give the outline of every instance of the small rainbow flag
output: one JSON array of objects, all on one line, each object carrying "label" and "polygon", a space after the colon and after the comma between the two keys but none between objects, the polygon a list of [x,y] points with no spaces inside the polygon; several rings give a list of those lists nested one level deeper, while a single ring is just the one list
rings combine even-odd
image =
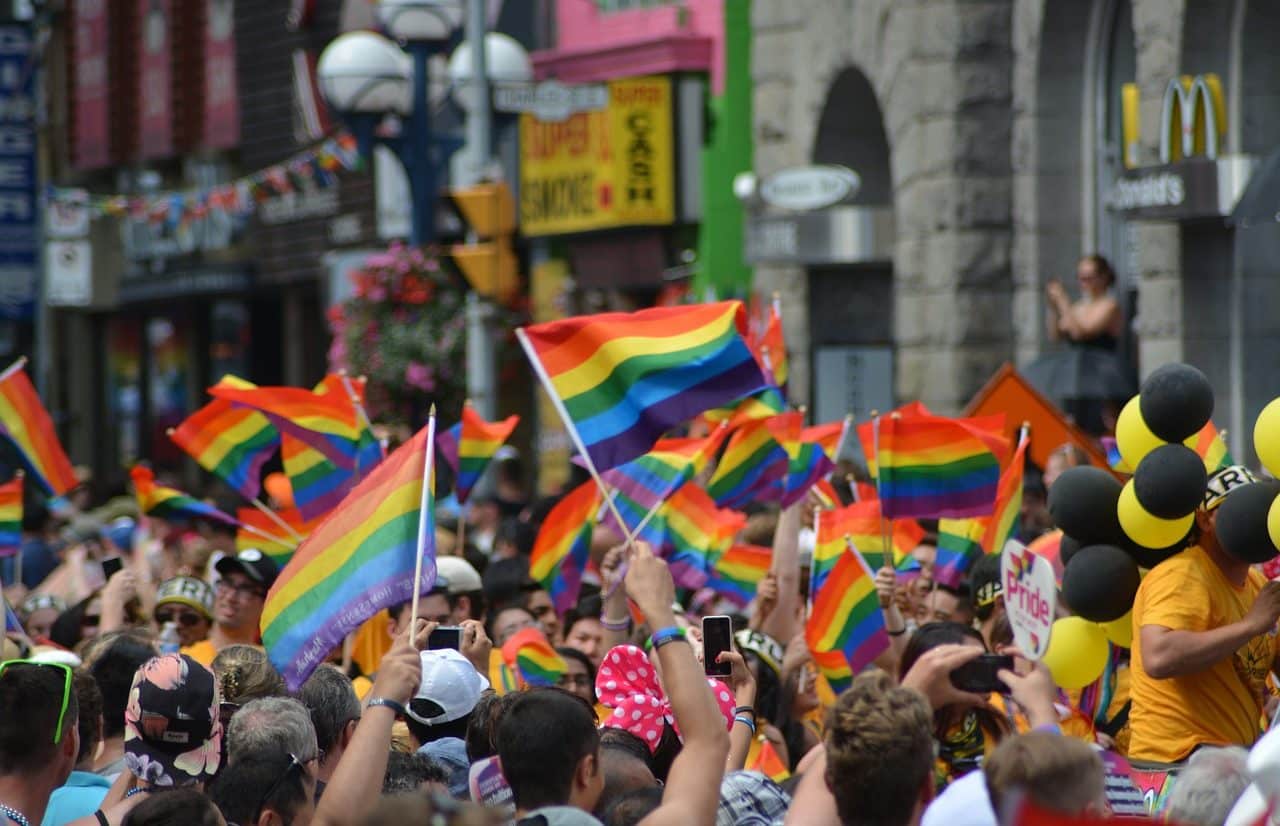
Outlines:
[{"label": "small rainbow flag", "polygon": [[712,429],[717,424],[725,422],[732,431],[748,422],[767,418],[788,411],[788,405],[779,390],[773,387],[766,388],[743,399],[731,406],[711,409],[705,412],[702,417]]},{"label": "small rainbow flag", "polygon": [[623,517],[632,529],[639,523],[626,518],[628,511],[640,519],[682,485],[705,468],[723,440],[727,430],[721,426],[711,435],[705,438],[669,438],[659,440],[650,451],[633,460],[603,473],[602,477],[607,485],[629,501]]},{"label": "small rainbow flag", "polygon": [[[365,476],[337,509],[324,519],[298,548],[268,594],[261,619],[262,638],[271,662],[284,676],[291,691],[295,691],[335,647],[379,610],[411,599],[418,554],[423,554],[421,593],[429,592],[436,579],[434,531],[430,529],[433,501],[430,484],[424,492],[424,478],[433,462],[434,416],[423,429]],[[421,536],[424,547],[419,547],[421,520],[428,521]]]},{"label": "small rainbow flag", "polygon": [[765,775],[776,783],[781,783],[790,778],[791,774],[770,741],[762,736],[752,744],[758,746],[746,762],[745,770],[757,772]]},{"label": "small rainbow flag", "polygon": [[0,485],[0,558],[17,554],[21,550],[22,536],[23,502],[23,476],[20,471],[12,480]]},{"label": "small rainbow flag", "polygon": [[331,462],[319,451],[288,433],[281,435],[281,459],[284,471],[290,482],[295,506],[304,520],[316,520],[326,515],[344,499],[357,482],[354,470],[340,468]]},{"label": "small rainbow flag", "polygon": [[706,490],[718,506],[741,508],[763,495],[773,486],[780,493],[780,484],[790,469],[791,457],[785,445],[778,440],[778,435],[794,431],[797,441],[802,422],[800,413],[793,412],[745,423],[733,433],[712,477],[707,483]]},{"label": "small rainbow flag", "polygon": [[925,537],[925,532],[914,519],[893,520],[889,533],[890,549],[885,547],[884,527],[878,501],[873,499],[854,503],[844,507],[819,512],[813,564],[814,573],[820,586],[838,557],[847,550],[846,536],[876,571],[888,564],[896,568],[904,561],[911,558],[911,554]]},{"label": "small rainbow flag", "polygon": [[837,460],[851,424],[850,417],[839,421],[816,425],[804,428],[800,435],[801,441],[816,443],[833,462]]},{"label": "small rainbow flag", "polygon": [[934,578],[937,583],[953,588],[958,587],[975,561],[983,555],[982,539],[987,532],[990,519],[984,516],[960,519],[945,518],[938,520],[938,536]]},{"label": "small rainbow flag", "polygon": [[659,552],[666,557],[677,586],[696,590],[704,587],[710,577],[715,557],[726,550],[746,519],[735,512],[717,508],[708,494],[695,484],[687,483],[671,495],[660,511],[663,539]]},{"label": "small rainbow flag", "polygon": [[460,422],[437,436],[437,447],[441,455],[456,473],[455,494],[459,504],[464,504],[493,457],[510,436],[519,422],[519,415],[513,415],[500,422],[492,423],[485,421],[468,402],[463,407]]},{"label": "small rainbow flag", "polygon": [[524,628],[507,640],[501,651],[504,662],[515,671],[524,685],[528,687],[556,686],[567,670],[567,666],[564,660],[551,645],[541,630],[534,628]]},{"label": "small rainbow flag", "polygon": [[785,388],[789,376],[787,350],[782,325],[780,296],[775,295],[770,305],[768,318],[759,346],[761,365],[766,374],[770,376],[774,385],[779,388]]},{"label": "small rainbow flag", "polygon": [[[856,426],[856,431],[863,453],[869,476],[874,482],[878,475],[878,462],[876,454],[876,440],[875,429],[876,425],[874,421],[868,421]],[[904,405],[883,416],[887,417],[897,416],[903,418],[909,418],[921,416],[932,416],[931,412],[919,400]]]},{"label": "small rainbow flag", "polygon": [[1022,504],[1025,466],[1025,453],[1030,440],[1024,436],[1020,441],[1008,465],[1003,471],[999,481],[994,512],[990,519],[986,520],[986,529],[981,542],[983,550],[987,553],[1000,553],[1008,539],[1016,535],[1019,529]]},{"label": "small rainbow flag", "polygon": [[611,313],[554,321],[518,329],[517,335],[547,392],[557,401],[568,425],[574,428],[597,471],[607,470],[644,454],[669,429],[705,411],[763,389],[765,380],[742,336],[746,323],[742,302],[732,301],[707,304],[652,308],[632,313]]},{"label": "small rainbow flag", "polygon": [[1235,463],[1227,447],[1224,440],[1212,421],[1209,421],[1195,437],[1194,444],[1190,445],[1204,461],[1208,472],[1212,474]]},{"label": "small rainbow flag", "polygon": [[994,506],[1002,462],[1008,457],[1008,443],[1002,434],[1004,415],[974,419],[954,419],[939,417],[884,417],[880,423],[878,469],[878,484],[882,510],[886,517],[946,517],[955,518],[990,515]]},{"label": "small rainbow flag", "polygon": [[203,519],[231,525],[237,524],[234,518],[218,509],[177,489],[156,484],[153,471],[146,466],[136,465],[130,471],[136,499],[143,514],[168,521],[185,522],[194,519]]},{"label": "small rainbow flag", "polygon": [[1104,449],[1109,467],[1118,473],[1132,474],[1133,471],[1124,460],[1119,450],[1117,441],[1114,437],[1103,436],[1100,440],[1101,444]]},{"label": "small rainbow flag", "polygon": [[[236,536],[236,551],[255,548],[270,556],[282,570],[292,556],[300,539],[296,539],[273,519],[255,508],[240,508],[236,515],[239,526]],[[303,540],[310,535],[322,519],[305,520],[295,507],[274,511],[275,515]]]},{"label": "small rainbow flag", "polygon": [[840,507],[843,503],[841,497],[828,477],[825,477],[818,480],[814,485],[814,490],[820,502],[822,508],[829,509]]},{"label": "small rainbow flag", "polygon": [[746,606],[755,595],[758,584],[769,573],[773,549],[765,546],[745,544],[734,544],[714,562],[708,585],[720,595],[741,607]]},{"label": "small rainbow flag", "polygon": [[529,574],[548,591],[557,611],[562,614],[577,602],[583,572],[587,564],[591,538],[597,515],[602,502],[598,489],[594,482],[588,481],[572,491],[553,507],[541,525],[530,557]]},{"label": "small rainbow flag", "polygon": [[823,584],[810,587],[811,612],[805,626],[805,639],[816,665],[837,693],[848,687],[853,675],[859,673],[890,646],[872,572],[856,549],[850,548],[851,552],[840,555]]},{"label": "small rainbow flag", "polygon": [[1061,588],[1064,567],[1061,560],[1061,540],[1064,533],[1060,530],[1052,530],[1036,538],[1027,545],[1027,550],[1048,560],[1053,566],[1057,584]]},{"label": "small rainbow flag", "polygon": [[809,442],[801,442],[794,457],[790,458],[787,475],[777,483],[780,489],[778,496],[782,508],[786,508],[803,498],[818,482],[824,480],[835,467],[834,463],[817,443]]},{"label": "small rainbow flag", "polygon": [[14,444],[24,465],[38,485],[50,496],[62,496],[79,485],[73,468],[58,439],[51,419],[23,368],[26,359],[21,359],[0,375],[0,436],[6,437]]},{"label": "small rainbow flag", "polygon": [[199,464],[250,500],[257,498],[261,487],[261,469],[274,453],[280,442],[279,434],[263,414],[251,409],[238,407],[223,399],[214,399],[169,432],[169,437]]}]

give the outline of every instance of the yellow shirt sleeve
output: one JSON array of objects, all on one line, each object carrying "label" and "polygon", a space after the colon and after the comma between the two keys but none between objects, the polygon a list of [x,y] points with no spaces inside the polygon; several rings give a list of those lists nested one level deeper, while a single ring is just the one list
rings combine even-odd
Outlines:
[{"label": "yellow shirt sleeve", "polygon": [[1203,631],[1212,627],[1212,606],[1209,598],[1211,591],[1186,565],[1174,565],[1167,568],[1163,565],[1151,570],[1144,582],[1142,608],[1140,620],[1142,626],[1152,625],[1160,626],[1174,630]]}]

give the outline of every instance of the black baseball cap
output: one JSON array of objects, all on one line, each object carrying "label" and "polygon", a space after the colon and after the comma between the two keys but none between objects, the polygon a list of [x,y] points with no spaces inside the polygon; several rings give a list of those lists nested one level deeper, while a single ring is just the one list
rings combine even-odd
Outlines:
[{"label": "black baseball cap", "polygon": [[237,555],[224,557],[217,562],[215,569],[218,573],[224,576],[234,572],[242,573],[251,580],[269,589],[273,584],[279,573],[279,568],[271,558],[258,549],[249,548],[239,552]]}]

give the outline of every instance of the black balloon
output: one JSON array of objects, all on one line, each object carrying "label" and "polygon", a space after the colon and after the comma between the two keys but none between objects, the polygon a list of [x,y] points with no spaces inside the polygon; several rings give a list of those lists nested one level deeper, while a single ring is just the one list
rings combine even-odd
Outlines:
[{"label": "black balloon", "polygon": [[1048,506],[1055,525],[1085,545],[1102,544],[1122,544],[1125,535],[1120,525],[1117,513],[1117,503],[1122,485],[1111,473],[1095,466],[1079,466],[1064,471],[1053,483],[1048,496]]},{"label": "black balloon", "polygon": [[1064,570],[1062,588],[1063,599],[1074,614],[1094,622],[1109,622],[1123,617],[1131,608],[1141,580],[1138,567],[1134,560],[1120,548],[1108,545],[1090,545],[1079,550]]},{"label": "black balloon", "polygon": [[1280,482],[1268,481],[1257,482],[1239,487],[1230,492],[1217,510],[1215,529],[1218,540],[1224,550],[1238,559],[1254,564],[1267,562],[1276,556],[1278,552],[1269,535],[1267,524],[1268,511],[1280,491]]},{"label": "black balloon", "polygon": [[1212,388],[1207,378],[1200,370],[1187,364],[1173,363],[1158,367],[1142,384],[1139,396],[1139,407],[1142,418],[1153,435],[1167,442],[1181,442],[1201,430],[1210,419],[1214,408],[1214,398]]},{"label": "black balloon", "polygon": [[1163,445],[1154,449],[1141,460],[1134,473],[1134,493],[1140,505],[1153,516],[1168,520],[1183,518],[1196,510],[1203,498],[1207,482],[1207,475],[1204,462],[1194,450],[1179,443]]},{"label": "black balloon", "polygon": [[1060,539],[1059,548],[1059,558],[1060,562],[1063,566],[1067,565],[1073,556],[1085,546],[1078,540],[1064,533]]},{"label": "black balloon", "polygon": [[1120,547],[1138,564],[1140,568],[1150,569],[1175,555],[1187,547],[1188,542],[1186,537],[1178,542],[1168,547],[1160,549],[1147,548],[1130,541]]}]

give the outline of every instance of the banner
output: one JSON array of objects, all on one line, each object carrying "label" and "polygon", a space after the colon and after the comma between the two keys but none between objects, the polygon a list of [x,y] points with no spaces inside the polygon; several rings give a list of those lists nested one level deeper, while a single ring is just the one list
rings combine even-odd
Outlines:
[{"label": "banner", "polygon": [[171,0],[137,0],[139,7],[139,85],[138,89],[139,133],[139,154],[142,159],[167,157],[173,153],[174,147],[171,52],[172,42],[170,28]]},{"label": "banner", "polygon": [[528,237],[594,230],[621,226],[664,225],[675,222],[674,150],[671,79],[659,76],[616,80],[608,83],[608,104],[602,109],[578,112],[560,122],[541,121],[530,113],[520,116],[521,232]]},{"label": "banner", "polygon": [[38,60],[30,29],[24,25],[0,25],[0,177],[0,319],[29,320],[33,318],[37,291],[37,231],[35,89]]},{"label": "banner", "polygon": [[217,149],[232,148],[239,143],[240,122],[237,91],[236,43],[234,33],[234,0],[204,0],[206,5],[204,95],[203,131],[200,140],[203,147]]},{"label": "banner", "polygon": [[73,0],[71,11],[74,56],[72,87],[73,102],[71,162],[78,169],[96,169],[110,164],[109,113],[108,21],[105,0]]}]

